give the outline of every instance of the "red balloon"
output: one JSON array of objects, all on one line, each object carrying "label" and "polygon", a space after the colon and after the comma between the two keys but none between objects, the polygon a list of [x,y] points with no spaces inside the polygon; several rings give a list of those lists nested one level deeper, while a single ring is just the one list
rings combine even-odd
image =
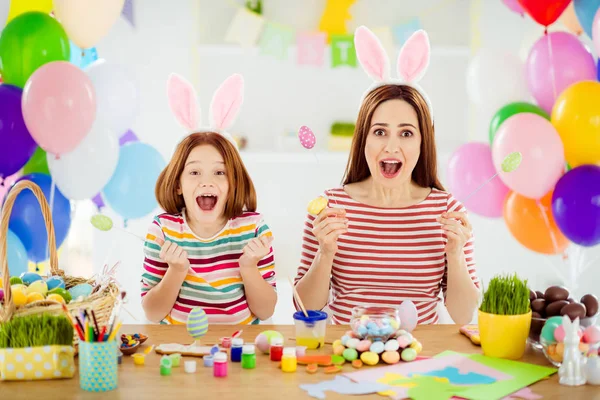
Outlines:
[{"label": "red balloon", "polygon": [[518,0],[518,1],[526,12],[537,22],[542,25],[547,27],[556,21],[568,6],[571,0]]}]

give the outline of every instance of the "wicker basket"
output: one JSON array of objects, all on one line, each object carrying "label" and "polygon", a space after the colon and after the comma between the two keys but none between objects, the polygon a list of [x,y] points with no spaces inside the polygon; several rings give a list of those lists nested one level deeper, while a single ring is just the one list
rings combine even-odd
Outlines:
[{"label": "wicker basket", "polygon": [[[46,313],[57,315],[64,312],[60,303],[50,300],[42,300],[18,307],[14,305],[11,290],[7,256],[7,236],[11,212],[15,201],[19,193],[26,189],[31,190],[38,200],[46,226],[50,258],[49,262],[51,274],[62,277],[67,289],[82,283],[89,283],[94,289],[91,295],[81,301],[71,301],[66,308],[74,315],[78,315],[79,310],[84,309],[93,310],[99,324],[107,326],[116,303],[121,301],[120,289],[112,281],[99,292],[95,280],[78,277],[67,276],[64,272],[58,268],[58,260],[54,228],[48,203],[41,189],[31,181],[24,180],[18,182],[9,192],[2,210],[2,217],[0,223],[0,258],[3,283],[5,293],[3,306],[0,310],[0,323],[7,321],[16,316],[21,316]],[[77,334],[74,329],[74,345],[78,342]]]}]

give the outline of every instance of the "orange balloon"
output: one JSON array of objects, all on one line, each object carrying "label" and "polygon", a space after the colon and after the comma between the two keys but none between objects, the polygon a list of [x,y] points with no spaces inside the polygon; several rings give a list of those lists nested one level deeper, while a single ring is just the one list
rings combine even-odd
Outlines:
[{"label": "orange balloon", "polygon": [[583,33],[583,29],[580,24],[575,12],[574,2],[571,2],[565,10],[559,19],[568,30],[572,33],[576,35],[580,35]]},{"label": "orange balloon", "polygon": [[503,211],[504,219],[511,233],[517,241],[527,248],[536,252],[544,254],[552,254],[563,253],[569,244],[568,240],[561,232],[555,222],[551,211],[552,191],[539,200],[530,199],[511,191],[506,198]]}]

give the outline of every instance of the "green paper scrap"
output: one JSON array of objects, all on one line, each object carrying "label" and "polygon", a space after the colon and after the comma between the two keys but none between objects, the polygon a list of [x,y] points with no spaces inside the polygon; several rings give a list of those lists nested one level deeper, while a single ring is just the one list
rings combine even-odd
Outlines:
[{"label": "green paper scrap", "polygon": [[436,358],[455,354],[459,354],[501,372],[514,377],[512,380],[498,381],[484,385],[468,386],[465,390],[460,392],[460,397],[473,400],[490,400],[501,399],[515,392],[547,377],[557,372],[557,369],[528,363],[497,358],[488,357],[481,354],[467,354],[450,351],[446,351],[433,356]]},{"label": "green paper scrap", "polygon": [[410,388],[407,393],[410,399],[415,400],[449,400],[458,394],[462,394],[467,388],[466,386],[459,386],[451,384],[446,380],[428,376],[419,376],[406,380],[417,385]]},{"label": "green paper scrap", "polygon": [[512,172],[517,169],[520,165],[522,160],[522,154],[519,152],[513,152],[511,153],[505,157],[501,164],[501,168],[503,172],[508,173]]},{"label": "green paper scrap", "polygon": [[343,66],[357,67],[357,60],[354,42],[354,35],[331,35],[331,55],[332,67]]},{"label": "green paper scrap", "polygon": [[113,225],[113,223],[110,217],[100,214],[98,214],[91,217],[91,224],[98,229],[102,231],[108,231],[112,229]]}]

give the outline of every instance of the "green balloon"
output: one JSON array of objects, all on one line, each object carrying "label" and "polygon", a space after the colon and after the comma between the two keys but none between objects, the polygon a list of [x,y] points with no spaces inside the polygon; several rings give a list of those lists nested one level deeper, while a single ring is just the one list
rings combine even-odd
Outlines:
[{"label": "green balloon", "polygon": [[29,160],[23,167],[23,175],[27,175],[33,173],[41,173],[45,174],[50,175],[49,166],[48,168],[46,153],[44,150],[39,147],[37,147],[33,155]]},{"label": "green balloon", "polygon": [[4,29],[0,37],[0,70],[4,83],[13,85],[23,88],[28,79],[40,66],[53,61],[68,61],[70,57],[70,45],[68,37],[61,24],[49,15],[41,12],[28,12],[15,17]]},{"label": "green balloon", "polygon": [[504,121],[510,117],[520,113],[533,113],[541,116],[550,121],[550,116],[538,106],[524,102],[515,102],[506,105],[496,112],[492,119],[490,124],[489,135],[490,145],[492,145],[497,131]]}]

